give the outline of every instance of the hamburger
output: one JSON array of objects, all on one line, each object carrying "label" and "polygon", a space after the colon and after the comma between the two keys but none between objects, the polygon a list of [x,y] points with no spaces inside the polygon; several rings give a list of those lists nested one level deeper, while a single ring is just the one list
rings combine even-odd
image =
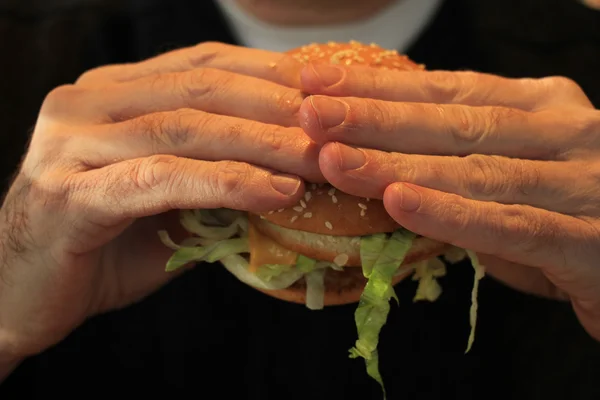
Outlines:
[{"label": "hamburger", "polygon": [[[360,238],[375,234],[391,234],[401,228],[387,213],[381,200],[361,198],[341,192],[329,185],[311,185],[308,189],[303,200],[291,208],[260,215],[250,215],[251,232],[250,239],[251,255],[251,269],[262,264],[287,264],[291,260],[280,260],[272,254],[287,254],[292,260],[296,253],[329,266],[322,271],[318,269],[312,273],[312,277],[306,276],[287,288],[275,290],[259,289],[268,295],[287,301],[304,304],[313,309],[325,306],[340,305],[358,302],[367,282],[363,272],[360,254]],[[355,40],[348,43],[315,43],[287,51],[293,58],[302,63],[321,63],[368,66],[377,68],[410,71],[421,70],[425,67],[414,62],[405,55],[400,55],[396,50],[386,50],[375,44],[365,45]],[[403,259],[402,266],[413,264],[434,258],[445,252],[449,246],[424,237],[417,237]],[[407,273],[397,273],[392,278],[393,285],[405,277]],[[322,291],[310,290],[313,283],[323,287]],[[265,251],[261,244],[268,242],[272,251]],[[252,258],[254,253],[256,262]]]},{"label": "hamburger", "polygon": [[[267,295],[281,300],[304,305],[313,311],[332,306],[357,303],[356,316],[359,337],[354,348],[350,350],[351,357],[361,357],[366,360],[368,373],[384,387],[377,367],[377,337],[387,317],[390,299],[395,298],[394,285],[410,276],[419,283],[414,301],[424,300],[433,301],[442,293],[437,279],[445,274],[447,262],[456,262],[468,255],[473,259],[476,272],[474,291],[483,273],[473,253],[412,233],[401,226],[386,213],[382,200],[358,197],[341,191],[330,185],[307,182],[307,190],[299,203],[291,207],[258,214],[227,210],[183,210],[181,216],[181,223],[192,235],[180,244],[175,244],[165,232],[159,232],[163,242],[175,250],[167,265],[167,271],[172,271],[194,261],[219,262],[241,281]],[[418,71],[426,68],[393,50],[386,50],[375,44],[366,45],[355,41],[347,43],[317,43],[290,50],[288,54],[301,63],[328,63],[352,66],[357,65],[404,71]],[[471,312],[471,324],[474,328],[476,306],[475,300]],[[468,350],[473,341],[470,336]]]}]

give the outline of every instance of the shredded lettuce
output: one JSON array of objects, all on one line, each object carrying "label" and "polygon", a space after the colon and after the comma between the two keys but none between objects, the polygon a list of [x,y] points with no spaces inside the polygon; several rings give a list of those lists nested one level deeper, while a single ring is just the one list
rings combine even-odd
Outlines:
[{"label": "shredded lettuce", "polygon": [[[325,285],[325,274],[329,268],[342,272],[344,268],[331,262],[319,261],[299,254],[295,265],[263,265],[255,272],[250,272],[248,260],[241,254],[249,253],[248,232],[248,221],[244,213],[225,209],[211,210],[182,210],[180,221],[184,228],[195,236],[185,239],[177,245],[164,230],[158,232],[161,241],[174,252],[166,264],[166,271],[174,271],[191,262],[221,262],[224,267],[241,281],[258,289],[277,290],[288,288],[303,277],[306,283],[306,307],[312,310],[319,310],[324,307]],[[392,285],[394,276],[414,271],[412,279],[419,281],[413,301],[436,301],[443,291],[436,278],[446,275],[446,265],[438,258],[400,267],[417,234],[401,228],[390,235],[383,233],[360,237],[360,255],[363,275],[368,280],[355,311],[355,320],[358,336],[354,347],[349,350],[350,358],[364,358],[368,375],[380,384],[385,399],[386,392],[379,369],[378,341],[381,330],[385,324],[390,310],[390,299],[398,299]],[[485,275],[485,269],[474,252],[452,246],[442,257],[452,265],[469,256],[474,270],[474,277],[469,318],[471,329],[465,354],[470,351],[474,342],[478,308],[477,297],[479,282]]]},{"label": "shredded lettuce", "polygon": [[163,231],[165,230],[160,230],[158,233],[159,237],[163,244],[170,248],[174,250],[177,250],[181,248],[181,245],[176,244],[170,237],[168,233],[169,232]]},{"label": "shredded lettuce", "polygon": [[360,255],[363,274],[365,278],[369,278],[371,274],[373,267],[377,261],[383,250],[387,240],[387,236],[384,232],[383,233],[375,234],[361,237],[360,244]]},{"label": "shredded lettuce", "polygon": [[414,280],[418,280],[418,286],[412,302],[422,301],[423,300],[433,302],[437,300],[442,293],[442,289],[436,278],[443,277],[446,273],[446,268],[444,263],[438,258],[432,258],[434,259],[423,261],[416,266],[415,272],[412,278]]},{"label": "shredded lettuce", "polygon": [[259,289],[270,290],[278,290],[287,288],[303,277],[304,273],[294,268],[288,271],[272,277],[268,282],[262,279],[257,275],[249,270],[248,266],[248,261],[242,256],[238,254],[232,254],[225,257],[220,260],[224,267],[238,279],[242,282]]},{"label": "shredded lettuce", "polygon": [[180,221],[184,228],[197,236],[205,239],[222,240],[230,238],[243,231],[247,231],[247,220],[244,216],[236,218],[226,226],[222,226],[216,225],[221,221],[216,214],[212,214],[205,210],[183,210],[181,213]]},{"label": "shredded lettuce", "polygon": [[258,268],[255,274],[260,278],[266,282],[270,281],[274,278],[280,276],[281,274],[289,272],[293,267],[293,265],[271,264],[264,264]]},{"label": "shredded lettuce", "polygon": [[297,258],[296,264],[296,268],[301,271],[305,273],[309,273],[313,271],[317,268],[317,261],[301,254],[299,254]]},{"label": "shredded lettuce", "polygon": [[358,339],[350,352],[350,358],[360,357],[365,358],[367,374],[379,383],[385,396],[385,388],[379,370],[377,349],[380,331],[386,322],[390,307],[389,301],[395,294],[392,284],[392,280],[409,250],[416,235],[406,230],[396,230],[389,239],[384,235],[372,235],[361,239],[367,242],[363,245],[361,240],[361,254],[364,250],[365,256],[361,255],[363,259],[372,260],[371,256],[377,249],[381,249],[376,260],[372,265],[368,264],[363,272],[368,279],[355,313],[355,321],[358,333]]},{"label": "shredded lettuce", "polygon": [[322,268],[311,271],[305,275],[306,285],[306,308],[313,310],[320,310],[324,308],[324,302],[325,290],[324,277],[326,270]]},{"label": "shredded lettuce", "polygon": [[166,264],[166,271],[171,272],[191,262],[211,262],[221,261],[225,268],[242,282],[259,289],[272,290],[285,289],[304,277],[307,289],[306,307],[314,310],[323,308],[325,291],[324,276],[328,267],[342,272],[343,268],[331,262],[318,261],[302,255],[298,255],[297,262],[293,265],[268,264],[260,266],[256,272],[250,272],[248,260],[240,255],[250,252],[247,234],[248,230],[248,221],[244,214],[233,210],[218,209],[216,210],[182,210],[180,214],[180,221],[184,229],[196,236],[182,240],[181,244],[176,244],[165,231],[158,231],[159,238],[167,246],[175,251]]},{"label": "shredded lettuce", "polygon": [[471,296],[470,321],[471,331],[468,340],[467,348],[465,354],[470,351],[474,342],[475,336],[475,331],[477,318],[478,304],[477,297],[479,286],[479,281],[484,277],[485,273],[485,267],[481,265],[477,256],[476,253],[470,250],[466,250],[469,257],[472,265],[474,269],[474,281]]},{"label": "shredded lettuce", "polygon": [[448,262],[452,264],[458,263],[468,257],[467,253],[464,249],[454,246],[450,246],[450,248],[443,254],[443,258]]},{"label": "shredded lettuce", "polygon": [[199,262],[203,261],[211,263],[219,260],[228,255],[243,253],[249,251],[247,238],[235,238],[220,241],[207,246],[181,247],[174,252],[167,262],[166,271],[171,272],[176,270],[191,262]]}]

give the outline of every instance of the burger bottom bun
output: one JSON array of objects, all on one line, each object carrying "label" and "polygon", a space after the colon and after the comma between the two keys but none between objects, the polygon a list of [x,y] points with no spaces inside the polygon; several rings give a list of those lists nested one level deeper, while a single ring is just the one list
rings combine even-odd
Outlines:
[{"label": "burger bottom bun", "polygon": [[[350,304],[358,302],[366,284],[366,279],[362,274],[362,269],[355,268],[350,271],[343,272],[332,270],[327,270],[325,277],[325,286],[326,290],[324,300],[324,306],[330,306]],[[299,304],[306,304],[306,286],[303,278],[289,288],[278,290],[272,290],[256,289],[261,292],[275,298],[289,302]],[[410,274],[410,272],[393,277],[393,285],[397,284]]]},{"label": "burger bottom bun", "polygon": [[[359,301],[368,280],[363,275],[362,268],[347,268],[342,271],[338,271],[331,269],[327,269],[325,273],[325,285],[324,306],[330,306],[351,304]],[[255,289],[269,296],[282,300],[298,304],[306,304],[306,284],[304,278],[302,278],[286,289],[276,290]],[[443,254],[443,251],[433,253],[429,252],[425,253],[415,254],[411,261],[405,259],[403,266],[428,260]],[[409,271],[395,276],[391,279],[394,286],[410,275],[413,271]]]}]

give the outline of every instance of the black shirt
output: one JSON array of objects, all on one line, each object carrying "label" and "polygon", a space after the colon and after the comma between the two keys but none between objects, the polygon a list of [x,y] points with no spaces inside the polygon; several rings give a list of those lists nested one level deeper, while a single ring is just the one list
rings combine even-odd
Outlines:
[{"label": "black shirt", "polygon": [[[0,400],[100,395],[175,398],[296,399],[381,399],[379,385],[367,376],[362,360],[347,358],[356,338],[353,304],[316,311],[270,298],[241,283],[219,265],[201,265],[134,306],[91,319],[60,344],[26,361],[0,387]],[[416,284],[408,280],[396,286],[401,305],[393,305],[380,339],[381,370],[390,399],[600,399],[600,346],[583,331],[568,304],[539,299],[512,290],[487,277],[480,286],[480,310],[475,344],[470,354],[464,354],[467,339],[472,269],[467,263],[452,267],[441,281],[444,291],[437,303],[411,303]],[[66,1],[62,7],[48,1],[4,1],[0,1],[0,120],[3,126],[0,135],[0,173],[5,186],[19,162],[44,95],[56,85],[73,82],[84,70],[104,64],[140,60],[174,48],[209,40],[236,43],[214,3],[202,0],[163,1],[143,0],[101,1]],[[429,27],[407,54],[430,69],[468,69],[515,77],[570,76],[582,86],[597,107],[600,102],[600,13],[569,0],[505,0],[499,1],[447,0]]]}]

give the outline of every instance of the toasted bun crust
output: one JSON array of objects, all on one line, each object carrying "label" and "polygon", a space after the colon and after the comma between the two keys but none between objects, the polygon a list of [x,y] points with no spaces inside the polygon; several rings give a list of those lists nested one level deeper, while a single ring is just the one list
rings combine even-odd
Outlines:
[{"label": "toasted bun crust", "polygon": [[297,60],[305,64],[312,63],[320,63],[369,66],[383,69],[404,70],[409,71],[426,69],[424,65],[418,64],[411,60],[405,55],[401,55],[395,50],[387,50],[375,44],[364,44],[357,41],[351,41],[347,43],[330,42],[326,43],[315,43],[290,50],[286,53],[291,55]]},{"label": "toasted bun crust", "polygon": [[[314,259],[338,263],[340,259],[347,260],[342,266],[347,267],[361,267],[360,252],[360,238],[356,236],[332,236],[294,230],[280,226],[255,216],[249,216],[250,223],[262,234],[274,240],[286,248]],[[403,265],[410,264],[441,255],[449,249],[449,245],[424,237],[419,237],[414,240],[412,248],[406,256]]]},{"label": "toasted bun crust", "polygon": [[341,192],[329,185],[324,185],[311,189],[315,186],[308,185],[307,191],[304,198],[293,207],[268,213],[261,214],[267,221],[286,228],[325,235],[342,236],[359,236],[383,232],[393,232],[401,226],[389,216],[381,200],[361,198]]}]

